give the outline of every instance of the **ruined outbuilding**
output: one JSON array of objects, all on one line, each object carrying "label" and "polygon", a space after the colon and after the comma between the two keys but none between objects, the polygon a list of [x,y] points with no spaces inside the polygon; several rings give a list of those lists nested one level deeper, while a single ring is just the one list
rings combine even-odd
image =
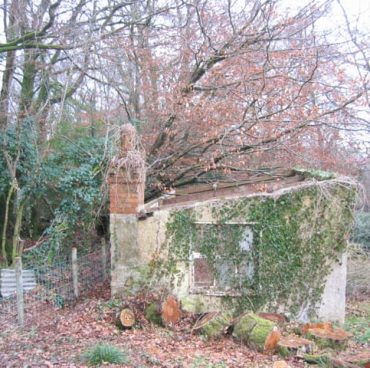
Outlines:
[{"label": "ruined outbuilding", "polygon": [[112,294],[139,292],[142,288],[174,294],[181,301],[183,309],[199,312],[227,309],[278,311],[302,320],[316,318],[343,322],[345,311],[346,263],[346,246],[352,222],[352,212],[355,199],[355,186],[349,179],[319,172],[309,172],[302,170],[278,170],[271,174],[263,174],[217,185],[200,184],[178,190],[174,193],[144,204],[145,172],[143,154],[136,143],[134,130],[126,127],[124,131],[120,156],[113,162],[109,180],[110,192],[110,221],[112,272]]}]

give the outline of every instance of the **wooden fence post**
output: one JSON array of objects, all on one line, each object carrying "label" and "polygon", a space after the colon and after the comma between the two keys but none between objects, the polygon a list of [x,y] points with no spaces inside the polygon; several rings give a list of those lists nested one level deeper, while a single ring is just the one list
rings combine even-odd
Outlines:
[{"label": "wooden fence post", "polygon": [[22,266],[22,261],[21,257],[16,257],[15,261],[16,270],[15,268],[16,284],[16,289],[17,309],[18,323],[22,328],[24,324],[24,302],[23,287]]},{"label": "wooden fence post", "polygon": [[103,237],[101,241],[101,248],[102,264],[102,268],[103,282],[106,280],[107,276],[107,252],[106,241],[104,237]]},{"label": "wooden fence post", "polygon": [[79,297],[78,280],[78,271],[77,254],[77,250],[74,246],[74,248],[72,248],[72,269],[73,285],[74,295],[76,299]]}]

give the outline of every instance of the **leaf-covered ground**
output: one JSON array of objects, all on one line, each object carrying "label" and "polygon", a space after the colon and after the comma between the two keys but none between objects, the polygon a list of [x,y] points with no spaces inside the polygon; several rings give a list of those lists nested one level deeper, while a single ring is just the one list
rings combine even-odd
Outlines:
[{"label": "leaf-covered ground", "polygon": [[[32,326],[27,327],[22,331],[16,330],[0,333],[0,344],[1,348],[0,361],[0,367],[84,367],[81,356],[87,349],[97,343],[104,342],[118,347],[128,354],[130,361],[129,367],[185,367],[212,367],[216,368],[229,367],[271,367],[274,360],[281,359],[276,356],[269,356],[257,353],[227,337],[219,341],[208,342],[191,333],[191,321],[185,318],[181,325],[173,329],[167,329],[152,326],[144,321],[140,321],[141,328],[135,328],[131,330],[121,331],[115,326],[115,303],[109,300],[109,289],[105,291],[98,293],[78,303],[71,308],[46,310],[36,316]],[[293,366],[299,367],[304,366],[297,362],[292,361]]]},{"label": "leaf-covered ground", "polygon": [[[22,331],[16,330],[0,333],[0,367],[84,367],[85,363],[81,359],[81,354],[96,343],[107,343],[117,347],[126,353],[130,361],[129,365],[120,365],[124,367],[131,367],[142,368],[146,367],[191,368],[205,367],[209,368],[240,367],[272,367],[274,361],[282,359],[276,355],[264,355],[251,350],[229,337],[216,341],[207,342],[199,336],[191,334],[191,326],[194,321],[191,316],[185,316],[180,324],[174,328],[168,329],[152,326],[142,318],[137,322],[140,327],[124,331],[120,331],[115,325],[115,317],[117,309],[116,301],[109,300],[109,288],[96,290],[95,294],[73,306],[63,309],[50,309],[34,316],[34,322]],[[305,367],[304,363],[297,358],[291,358],[286,360],[291,367]]]}]

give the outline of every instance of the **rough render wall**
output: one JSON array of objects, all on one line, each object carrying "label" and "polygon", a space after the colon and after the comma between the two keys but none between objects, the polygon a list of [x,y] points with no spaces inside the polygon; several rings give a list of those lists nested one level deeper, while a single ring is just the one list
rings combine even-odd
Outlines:
[{"label": "rough render wall", "polygon": [[137,265],[141,260],[141,254],[137,235],[138,233],[137,227],[138,227],[136,215],[110,214],[110,221],[111,247],[111,261],[112,269],[111,286],[113,295],[122,294],[126,288],[130,286],[134,277],[137,277]]},{"label": "rough render wall", "polygon": [[[111,216],[112,252],[112,294],[121,293],[126,287],[130,287],[141,277],[140,268],[147,266],[156,254],[166,258],[166,250],[163,246],[166,241],[166,226],[172,212],[179,208],[155,211],[152,216],[142,220],[137,220],[135,216],[115,215]],[[318,309],[318,317],[324,320],[344,322],[345,312],[346,264],[348,258],[343,254],[341,262],[332,265],[332,271],[327,280],[320,307]],[[180,299],[185,310],[200,312],[221,309],[221,298],[217,296],[193,294],[189,293],[190,285],[190,273],[187,266],[179,263],[178,268],[182,276],[180,282],[175,282],[172,292]],[[190,206],[197,214],[197,220],[207,222],[212,222],[212,202],[221,202],[214,200],[204,203],[197,203]],[[303,310],[299,318],[304,322],[309,319]],[[154,287],[161,287],[157,283]]]},{"label": "rough render wall", "polygon": [[347,254],[343,254],[339,263],[335,263],[333,266],[333,270],[327,278],[321,304],[319,308],[318,314],[323,320],[336,321],[344,323],[345,314],[346,296],[347,263]]}]

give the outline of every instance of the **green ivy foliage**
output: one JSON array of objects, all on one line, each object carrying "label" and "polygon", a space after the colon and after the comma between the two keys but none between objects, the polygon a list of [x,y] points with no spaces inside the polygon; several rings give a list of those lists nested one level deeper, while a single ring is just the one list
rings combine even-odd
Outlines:
[{"label": "green ivy foliage", "polygon": [[104,140],[97,138],[88,138],[84,137],[73,141],[66,141],[55,150],[50,153],[43,164],[42,171],[43,194],[53,209],[53,216],[50,220],[50,224],[44,231],[44,236],[48,238],[44,245],[31,253],[29,257],[50,258],[62,251],[64,246],[72,241],[76,232],[87,233],[95,223],[97,212],[104,199],[102,190],[104,172],[109,161],[104,161]]},{"label": "green ivy foliage", "polygon": [[[35,121],[31,118],[27,118],[17,125],[10,125],[7,129],[0,132],[0,168],[1,172],[0,181],[0,206],[1,224],[0,222],[1,235],[4,232],[6,242],[2,242],[2,254],[5,258],[1,260],[6,264],[12,262],[19,249],[13,247],[21,229],[22,221],[29,207],[28,204],[29,200],[32,196],[36,196],[40,186],[40,157],[37,144],[38,135],[35,125]],[[8,216],[4,215],[8,210]]]},{"label": "green ivy foliage", "polygon": [[11,177],[7,164],[6,155],[7,153],[10,163],[17,162],[16,168],[17,174],[17,178],[25,196],[38,187],[38,180],[37,172],[35,170],[39,163],[39,156],[37,146],[37,131],[35,127],[35,123],[33,119],[29,118],[24,120],[19,128],[13,125],[4,131],[0,131],[0,145],[1,149],[0,160],[0,168],[2,172],[0,179],[0,193],[4,193],[9,189]]},{"label": "green ivy foliage", "polygon": [[[340,254],[345,251],[352,220],[352,214],[355,198],[355,189],[335,182],[304,188],[298,191],[291,191],[276,198],[270,196],[221,202],[212,205],[212,214],[216,224],[202,226],[201,232],[196,221],[198,213],[195,209],[178,210],[174,212],[167,226],[168,249],[169,257],[167,264],[169,273],[174,270],[177,260],[189,260],[190,252],[195,249],[205,257],[214,271],[215,277],[219,277],[218,270],[224,268],[226,263],[241,268],[253,264],[253,274],[241,273],[233,280],[233,289],[242,296],[237,299],[240,309],[258,310],[265,307],[272,311],[284,305],[294,317],[305,308],[312,315],[322,294],[326,277],[331,271],[331,264],[337,261]],[[244,230],[238,222],[251,223],[254,235],[253,245],[249,252],[240,248]],[[235,303],[235,299],[224,297],[225,301]]]},{"label": "green ivy foliage", "polygon": [[[41,246],[26,254],[25,261],[51,259],[73,244],[76,233],[87,233],[94,224],[100,207],[104,207],[105,200],[102,189],[104,174],[113,152],[107,151],[107,143],[104,137],[94,135],[89,132],[75,130],[71,124],[63,125],[52,140],[48,142],[48,148],[42,147],[38,141],[37,127],[35,122],[32,118],[24,120],[20,127],[11,126],[5,131],[0,133],[0,169],[3,173],[0,177],[0,200],[5,201],[11,182],[11,178],[5,155],[9,157],[12,163],[17,162],[16,169],[18,183],[21,195],[16,198],[24,201],[25,206],[21,234],[22,238],[44,239]],[[9,233],[14,222],[15,213],[10,213]],[[11,208],[13,212],[17,207],[12,204]],[[1,210],[0,215],[5,216]]]}]

